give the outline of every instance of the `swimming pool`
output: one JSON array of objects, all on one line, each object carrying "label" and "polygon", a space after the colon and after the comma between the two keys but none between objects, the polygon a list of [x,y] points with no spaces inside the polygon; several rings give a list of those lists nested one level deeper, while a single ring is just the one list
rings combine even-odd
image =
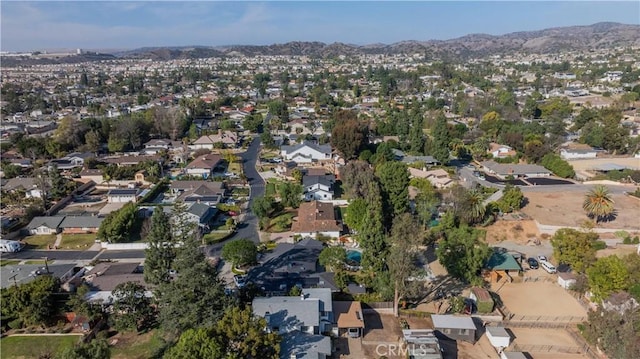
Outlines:
[{"label": "swimming pool", "polygon": [[347,262],[355,262],[359,265],[361,262],[361,252],[352,250],[348,250],[346,253],[347,258]]}]

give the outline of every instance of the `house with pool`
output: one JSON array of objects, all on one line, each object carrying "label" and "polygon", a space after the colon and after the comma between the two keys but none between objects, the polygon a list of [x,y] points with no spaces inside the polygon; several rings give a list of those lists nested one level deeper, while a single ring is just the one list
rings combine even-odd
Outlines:
[{"label": "house with pool", "polygon": [[303,203],[299,207],[297,220],[292,223],[291,231],[295,234],[304,237],[315,237],[319,234],[333,238],[338,238],[343,229],[342,224],[336,220],[336,216],[333,204],[315,201]]}]

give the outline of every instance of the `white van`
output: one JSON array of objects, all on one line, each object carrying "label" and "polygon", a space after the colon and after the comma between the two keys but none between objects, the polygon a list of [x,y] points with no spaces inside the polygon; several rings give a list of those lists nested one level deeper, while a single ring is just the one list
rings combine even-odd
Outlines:
[{"label": "white van", "polygon": [[540,261],[540,266],[549,273],[552,274],[557,272],[557,271],[556,267],[549,262],[547,261]]}]

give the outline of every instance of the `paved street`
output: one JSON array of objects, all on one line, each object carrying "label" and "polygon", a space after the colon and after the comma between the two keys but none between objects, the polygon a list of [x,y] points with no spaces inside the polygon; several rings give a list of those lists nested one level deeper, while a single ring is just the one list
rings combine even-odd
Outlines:
[{"label": "paved street", "polygon": [[2,259],[38,260],[42,259],[46,257],[50,260],[63,260],[67,261],[72,260],[91,260],[98,255],[99,251],[78,251],[56,250],[25,250],[15,253],[2,253]]}]

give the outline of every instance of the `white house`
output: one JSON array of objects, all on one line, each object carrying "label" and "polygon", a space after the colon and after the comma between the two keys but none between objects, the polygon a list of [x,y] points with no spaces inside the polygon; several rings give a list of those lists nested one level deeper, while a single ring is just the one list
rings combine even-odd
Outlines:
[{"label": "white house", "polygon": [[186,166],[185,169],[186,173],[190,175],[202,177],[204,179],[206,179],[213,175],[214,170],[218,165],[221,161],[221,156],[217,155],[210,154],[206,155],[203,155],[195,159]]},{"label": "white house", "polygon": [[590,149],[561,149],[560,154],[561,158],[566,160],[579,159],[591,159],[596,158],[598,150]]},{"label": "white house", "polygon": [[332,200],[334,193],[332,189],[332,186],[334,182],[334,178],[333,175],[324,175],[320,176],[303,176],[303,183],[305,200],[309,201],[314,200]]},{"label": "white house", "polygon": [[32,219],[30,223],[26,227],[31,235],[45,235],[56,234],[60,232],[60,225],[65,217],[63,216],[37,216]]},{"label": "white house", "polygon": [[281,146],[281,156],[288,161],[293,161],[297,163],[309,163],[319,161],[331,160],[331,145],[318,145],[308,142],[301,143],[303,144],[292,146]]},{"label": "white house", "polygon": [[107,194],[107,203],[120,203],[137,202],[138,189],[110,189]]},{"label": "white house", "polygon": [[197,139],[193,144],[189,146],[191,150],[206,149],[213,149],[216,143],[221,143],[225,147],[229,148],[233,148],[237,146],[239,142],[239,137],[236,132],[219,130],[217,134],[209,135],[204,135]]},{"label": "white house", "polygon": [[172,146],[172,142],[167,139],[153,139],[144,144],[144,148],[143,153],[150,155],[155,155],[163,151],[168,151]]},{"label": "white house", "polygon": [[509,157],[514,156],[516,155],[516,151],[511,147],[507,145],[504,145],[496,143],[490,143],[489,149],[488,152],[491,153],[494,158],[505,158]]},{"label": "white house", "polygon": [[23,190],[24,192],[25,198],[42,198],[42,193],[36,183],[36,179],[32,177],[26,178],[13,178],[9,180],[3,185],[2,189],[7,192],[10,192]]}]

